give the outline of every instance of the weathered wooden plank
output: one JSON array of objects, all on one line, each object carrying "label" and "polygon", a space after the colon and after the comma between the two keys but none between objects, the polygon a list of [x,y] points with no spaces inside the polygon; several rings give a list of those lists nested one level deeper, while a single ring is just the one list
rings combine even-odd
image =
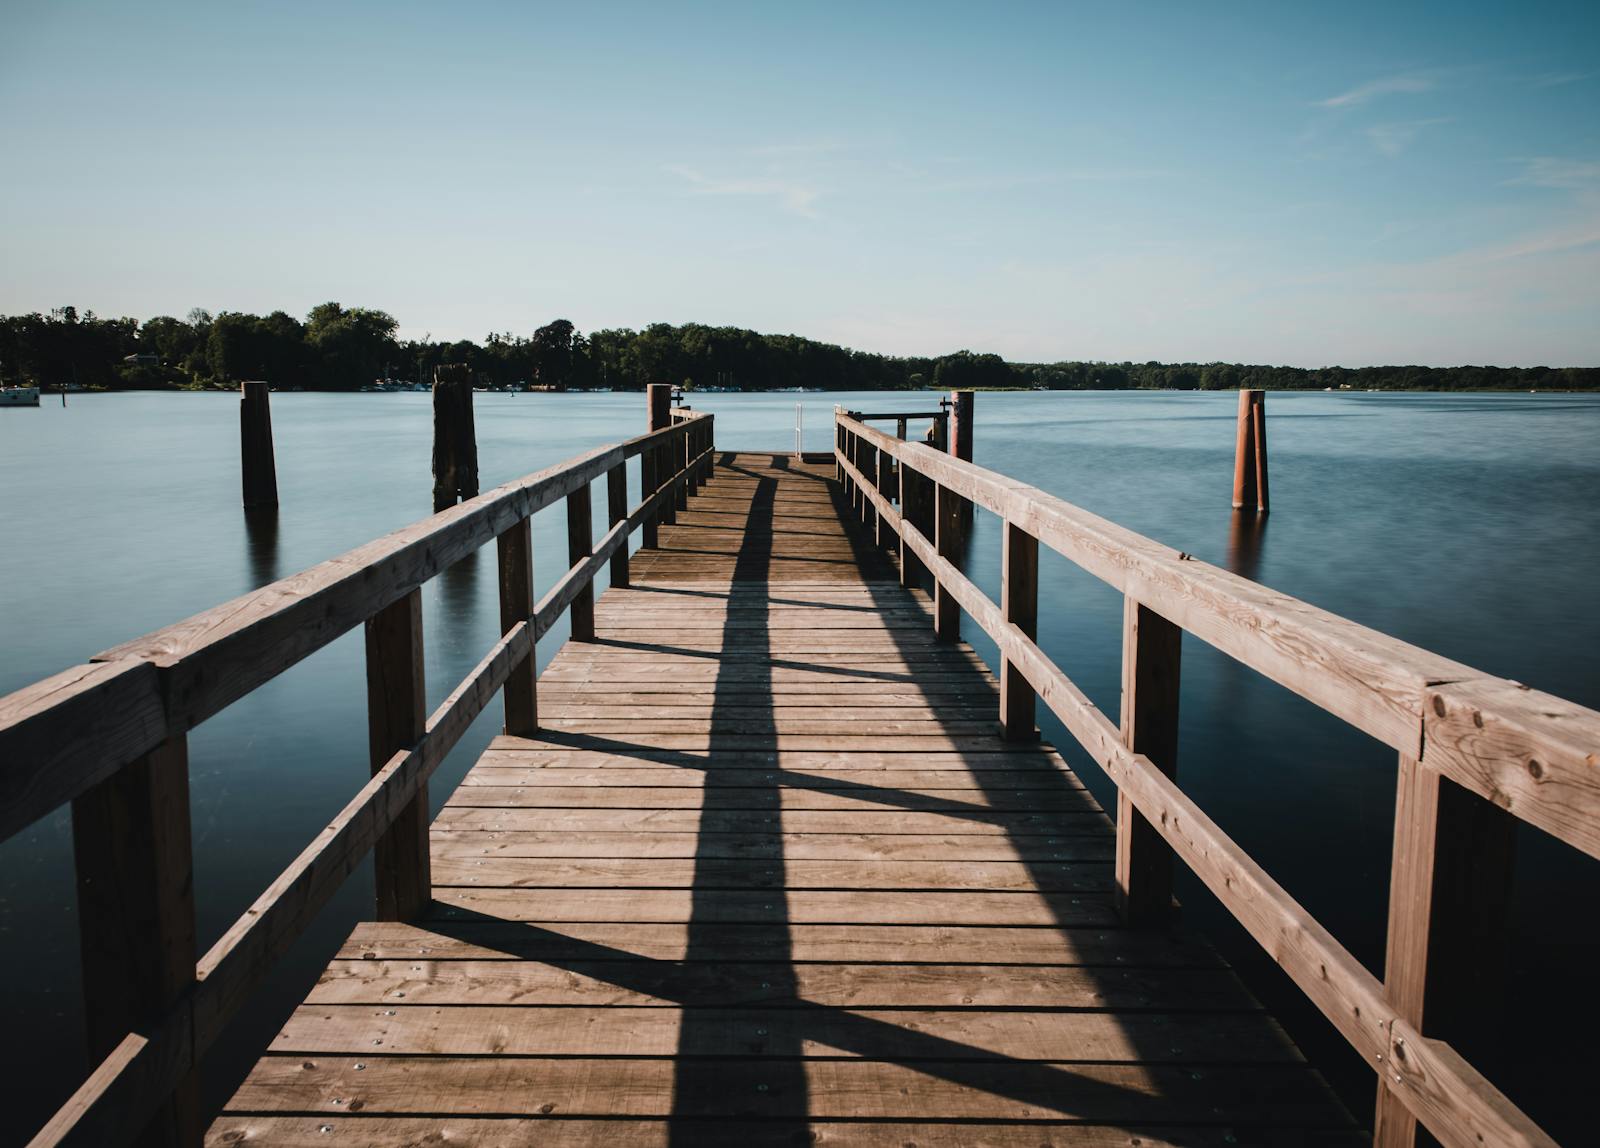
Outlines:
[{"label": "weathered wooden plank", "polygon": [[298,1007],[270,1047],[277,1054],[585,1056],[839,1056],[875,1059],[904,1058],[911,1046],[930,1058],[942,1054],[970,1059],[1178,1062],[1297,1062],[1300,1056],[1273,1022],[1255,1013],[1076,1013],[1072,1025],[1060,1024],[1056,1012],[921,1009],[914,1013],[866,1009],[696,1008],[694,1024],[685,1024],[679,1008],[390,1006],[310,1004]]},{"label": "weathered wooden plank", "polygon": [[812,860],[784,856],[763,867],[746,858],[632,859],[581,860],[519,857],[500,852],[435,857],[436,885],[517,888],[691,889],[878,889],[1020,892],[1106,892],[1113,878],[1106,861],[1033,860],[1028,862],[956,860]]},{"label": "weathered wooden plank", "polygon": [[991,769],[975,775],[962,768],[932,769],[837,769],[808,773],[792,769],[767,771],[755,768],[728,768],[721,760],[706,768],[633,768],[620,764],[607,768],[560,767],[551,765],[533,767],[501,766],[482,759],[462,780],[462,787],[548,787],[567,786],[591,788],[630,787],[769,787],[775,783],[813,789],[849,789],[860,785],[920,794],[958,793],[973,790],[1000,792],[1011,790],[1081,791],[1082,785],[1073,775],[1046,766],[1017,770]]},{"label": "weathered wooden plank", "polygon": [[446,961],[419,958],[395,960],[333,960],[305,1000],[308,1004],[502,1005],[744,1007],[935,1008],[1130,1009],[1176,1011],[1258,1011],[1259,1006],[1231,971],[966,964],[873,964],[741,962],[679,964],[655,961],[540,962]]},{"label": "weathered wooden plank", "polygon": [[1067,770],[1059,758],[1039,752],[1038,746],[1020,748],[1003,745],[967,752],[904,752],[871,750],[718,752],[713,771],[709,755],[629,746],[612,751],[517,739],[496,739],[480,758],[481,768],[565,769],[638,768],[661,762],[680,770],[708,771],[731,784],[742,784],[735,776],[746,770],[779,768],[808,773],[903,771],[908,768],[948,774],[980,773],[998,770],[1058,775],[1063,783],[1081,787],[1082,782]]},{"label": "weathered wooden plank", "polygon": [[452,910],[517,921],[542,922],[582,921],[657,922],[717,922],[774,925],[792,923],[1049,926],[1054,925],[1108,925],[1117,919],[1108,877],[1104,893],[1002,893],[974,890],[955,897],[946,892],[854,890],[791,890],[787,891],[582,889],[566,890],[440,887],[435,890],[443,918],[448,921]]},{"label": "weathered wooden plank", "polygon": [[1037,789],[917,793],[880,786],[860,786],[844,790],[785,787],[776,803],[772,791],[740,786],[718,794],[708,803],[705,787],[610,787],[512,787],[480,785],[458,787],[447,802],[447,808],[491,808],[505,810],[554,809],[714,809],[720,812],[736,810],[872,810],[882,807],[980,817],[994,811],[1037,811],[1098,812],[1098,806],[1077,789]]},{"label": "weathered wooden plank", "polygon": [[1033,835],[877,834],[662,832],[639,830],[620,832],[461,831],[435,828],[430,836],[436,865],[441,859],[474,860],[490,857],[595,858],[617,861],[629,858],[675,858],[771,860],[936,861],[1111,861],[1114,857],[1114,844],[1101,824],[1048,836]]},{"label": "weathered wooden plank", "polygon": [[[1071,1145],[1075,1148],[1126,1148],[1135,1142],[1142,1148],[1231,1148],[1241,1142],[1236,1130],[1226,1127],[1164,1127],[1139,1124],[1089,1125],[1078,1123],[932,1123],[770,1120],[601,1120],[532,1118],[420,1117],[259,1116],[227,1114],[214,1125],[207,1138],[208,1147],[260,1141],[289,1148],[324,1148],[329,1143],[356,1140],[373,1148],[407,1148],[426,1143],[470,1144],[484,1148],[523,1148],[533,1142],[544,1148],[591,1148],[600,1142],[614,1148],[667,1148],[687,1142],[705,1148],[792,1148],[802,1134],[805,1144],[826,1148],[1013,1148],[1021,1144]],[[1249,1143],[1264,1148],[1360,1148],[1365,1139],[1349,1131],[1267,1127],[1249,1132]]]},{"label": "weathered wooden plank", "polygon": [[[1033,1120],[1235,1122],[1251,1125],[1326,1120],[1327,1088],[1313,1073],[1298,1065],[1210,1066],[1202,1071],[1158,1065],[1043,1064],[1022,1073],[985,1062],[936,1061],[909,1065],[848,1060],[808,1062],[797,1069],[813,1119]],[[303,1059],[275,1056],[264,1059],[235,1099],[237,1109],[262,1112],[329,1111],[337,1100],[369,1115],[426,1112],[429,1099],[449,1095],[467,1111],[525,1115],[664,1117],[698,1116],[758,1120],[787,1112],[788,1098],[771,1096],[772,1067],[740,1059],[709,1061],[702,1072],[683,1074],[669,1061],[640,1059],[499,1062],[467,1058],[382,1058],[320,1057],[307,1068]]]},{"label": "weathered wooden plank", "polygon": [[782,931],[716,922],[697,923],[691,947],[687,923],[543,922],[538,924],[467,918],[418,923],[370,922],[359,924],[338,952],[341,959],[531,960],[552,962],[643,959],[692,962],[709,960],[876,963],[913,961],[1112,966],[1120,968],[1220,968],[1221,961],[1202,939],[1192,936],[1115,928],[792,924]]},{"label": "weathered wooden plank", "polygon": [[[434,823],[444,829],[527,831],[532,830],[580,832],[644,829],[685,832],[741,832],[778,831],[780,814],[755,810],[643,809],[504,809],[445,806]],[[1105,814],[1098,812],[965,811],[960,815],[905,810],[879,803],[862,802],[849,811],[786,809],[781,814],[781,827],[788,832],[949,834],[1000,835],[1027,833],[1047,836],[1077,828],[1106,826]]]}]

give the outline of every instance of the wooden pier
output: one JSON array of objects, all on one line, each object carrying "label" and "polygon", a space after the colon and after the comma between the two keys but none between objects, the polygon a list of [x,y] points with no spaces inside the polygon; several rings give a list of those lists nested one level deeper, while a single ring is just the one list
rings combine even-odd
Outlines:
[{"label": "wooden pier", "polygon": [[[1161,547],[1029,487],[840,413],[834,456],[800,458],[716,450],[709,417],[677,411],[670,425],[479,496],[385,539],[0,700],[1,834],[71,799],[86,888],[116,872],[117,898],[86,902],[86,977],[97,1069],[36,1143],[197,1142],[193,1069],[241,1001],[368,850],[377,849],[377,913],[348,939],[204,1137],[208,1144],[915,1145],[1411,1144],[1420,1123],[1449,1146],[1552,1143],[1441,1038],[1464,983],[1440,952],[1489,927],[1504,904],[1476,887],[1514,815],[1600,854],[1599,715],[1438,658]],[[1195,806],[1175,781],[1179,635],[1186,629],[1397,748],[1399,790],[1388,977],[1374,978]],[[374,779],[209,953],[195,955],[188,875],[184,731],[363,621],[366,626]],[[1375,1068],[1380,1090],[1376,1134],[1358,1129],[1279,1027],[1203,940],[1176,927],[1170,891],[1175,860],[1190,866]],[[1100,713],[1033,642],[1041,543],[1123,590],[1128,601],[1121,722]],[[434,714],[422,713],[419,584],[491,539],[499,546],[504,638]],[[427,775],[499,692],[506,726],[428,826]],[[958,569],[956,537],[977,506],[1005,518],[1005,594],[993,604]],[[1036,702],[1049,708],[1119,786],[1114,820],[1032,728]],[[571,570],[534,605],[527,518],[565,499]],[[575,636],[535,681],[532,645],[569,608]],[[958,636],[964,621],[993,635],[1004,658],[994,674]],[[91,828],[134,825],[154,807],[181,841]],[[590,483],[605,477],[610,524],[598,541],[589,526]],[[645,496],[629,509],[625,465],[641,457]],[[593,601],[592,576],[609,565],[614,585]],[[628,555],[627,537],[642,527],[652,545]]]}]

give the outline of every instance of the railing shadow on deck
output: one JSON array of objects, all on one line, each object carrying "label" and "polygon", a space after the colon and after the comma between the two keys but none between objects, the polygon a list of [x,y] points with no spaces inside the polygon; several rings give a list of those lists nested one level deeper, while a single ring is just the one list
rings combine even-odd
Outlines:
[{"label": "railing shadow on deck", "polygon": [[[808,1143],[812,1120],[804,1046],[807,1040],[1006,1099],[1031,1110],[1030,1121],[1088,1123],[1135,1133],[1152,1122],[1136,1117],[1150,1093],[1098,1077],[1096,1067],[1021,1060],[837,1006],[805,1000],[799,989],[787,910],[782,790],[793,787],[844,793],[892,809],[945,814],[981,823],[1027,827],[1032,833],[1006,836],[1057,919],[1055,929],[1070,935],[1095,929],[1063,917],[1080,898],[1057,888],[1060,848],[1047,863],[1039,848],[1061,816],[1007,811],[1000,793],[984,788],[985,803],[939,798],[784,768],[770,669],[776,663],[830,675],[853,673],[851,666],[773,658],[770,627],[731,626],[734,606],[763,612],[774,600],[768,585],[772,536],[758,528],[747,532],[726,591],[633,584],[632,593],[691,594],[727,604],[719,652],[596,637],[599,645],[718,661],[706,749],[667,749],[608,734],[540,731],[540,742],[699,771],[702,796],[683,961],[652,958],[536,925],[451,906],[432,929],[473,947],[491,946],[506,956],[539,961],[682,1007],[669,1128],[673,1143],[707,1144],[708,1118],[760,1120],[739,1133],[751,1143]],[[740,1101],[725,1094],[733,1061],[710,1051],[726,1047],[727,1010],[750,1005],[782,1008],[793,1023],[751,1036],[747,1052],[761,1059],[762,1093]],[[1302,1067],[1254,1066],[1262,1119],[1267,1122],[1305,1097]],[[731,885],[719,866],[721,841],[732,831],[757,844],[768,881]],[[708,990],[703,965],[757,963],[765,979],[751,1000]],[[723,894],[770,889],[769,911],[759,922],[730,922],[718,900]],[[1152,1079],[1193,1099],[1205,1091],[1188,1066],[1168,1064],[1142,1068]],[[1099,807],[1061,773],[1049,771],[1051,804],[1093,813]],[[769,759],[761,784],[718,785],[718,757],[727,757],[748,777],[751,756]],[[1148,1032],[1133,1038],[1136,1060],[1171,1061],[1168,1035]],[[1108,997],[1126,993],[1130,969],[1090,966]],[[758,486],[750,510],[753,527],[771,507],[773,480],[746,470]],[[894,571],[852,535],[852,550],[862,570],[888,579]],[[868,580],[876,613],[907,601],[902,590]],[[922,959],[980,965],[981,953],[940,948]],[[886,675],[921,693],[918,674]],[[751,715],[752,697],[766,692],[765,714]],[[750,829],[750,815],[762,815],[765,829]],[[727,459],[717,473],[741,472]],[[691,553],[664,540],[664,551]],[[906,1117],[927,1115],[908,1103]],[[1052,1012],[1099,1012],[1061,1006]],[[927,651],[903,649],[908,659]]]},{"label": "railing shadow on deck", "polygon": [[[350,552],[0,698],[0,841],[71,802],[91,1074],[33,1140],[33,1144],[197,1143],[203,1125],[194,1078],[206,1051],[277,961],[369,852],[375,854],[379,919],[413,919],[430,903],[426,781],[468,727],[504,688],[508,729],[525,733],[536,726],[533,646],[570,609],[576,634],[592,616],[593,578],[607,564],[626,570],[628,536],[641,528],[648,537],[705,476],[715,452],[712,417],[685,411],[661,414],[655,430],[524,477]],[[372,779],[204,956],[196,952],[188,789],[187,732],[346,632],[365,626]],[[498,549],[503,637],[430,716],[425,710],[420,587],[442,573],[445,599],[475,577],[475,552],[492,541]],[[569,512],[569,570],[534,603],[529,518],[564,498]],[[607,481],[610,528],[596,543],[589,516],[591,482]],[[277,538],[251,522],[259,575],[274,572]],[[640,459],[642,502],[628,509],[626,465]]]},{"label": "railing shadow on deck", "polygon": [[[897,545],[903,570],[933,573],[936,630],[954,635],[962,611],[996,641],[1003,687],[1029,714],[1035,698],[1044,702],[1119,789],[1117,885],[1127,905],[1148,923],[1167,911],[1174,858],[1182,860],[1379,1075],[1376,1143],[1410,1146],[1422,1127],[1449,1146],[1554,1143],[1447,1043],[1473,995],[1496,989],[1458,959],[1503,918],[1514,816],[1595,857],[1600,857],[1600,714],[1473,670],[1179,554],[1023,483],[883,434],[844,411],[836,412],[835,459],[853,514],[874,527],[879,542]],[[1397,750],[1399,765],[1386,975],[1379,982],[1176,786],[1159,751],[1175,748],[1178,637],[1184,630]],[[1034,641],[1037,547],[1040,542],[1125,594],[1122,726],[1105,717]],[[997,607],[952,562],[965,500],[999,514],[1005,528],[1004,601]],[[1013,713],[1003,700],[1002,725]]]}]

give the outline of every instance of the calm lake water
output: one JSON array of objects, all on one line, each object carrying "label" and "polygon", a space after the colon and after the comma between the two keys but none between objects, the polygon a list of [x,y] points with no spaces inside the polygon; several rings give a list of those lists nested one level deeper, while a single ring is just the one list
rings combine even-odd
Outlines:
[{"label": "calm lake water", "polygon": [[[979,394],[974,458],[1174,547],[1468,664],[1600,708],[1600,396],[1270,395],[1273,515],[1246,532],[1230,509],[1234,394],[1119,393]],[[0,412],[0,694],[423,517],[430,510],[430,408],[428,395],[273,396],[281,511],[275,528],[249,527],[239,507],[237,398],[225,395],[73,395],[68,405]],[[1381,972],[1395,767],[1391,752],[1198,642],[1185,639],[1179,772],[1187,791],[1369,967]],[[212,943],[368,777],[361,636],[357,630],[200,727],[189,739],[201,949]],[[1585,1142],[1600,1012],[1588,977],[1600,952],[1600,868],[1532,830],[1519,840],[1513,977],[1503,998],[1484,1002],[1482,1037],[1466,1052],[1561,1140]],[[0,1143],[23,1141],[84,1074],[69,817],[63,809],[0,846],[0,967],[9,1039],[0,1053]],[[644,429],[643,395],[475,396],[484,488]],[[1041,644],[1101,707],[1118,713],[1121,597],[1048,552],[1041,561]],[[370,903],[370,869],[349,881],[214,1054],[206,1086],[214,1100],[227,1095]],[[499,635],[493,552],[437,577],[424,591],[429,706],[441,700]],[[1188,918],[1221,946],[1358,1110],[1369,1108],[1373,1079],[1192,879],[1179,888]],[[796,399],[806,406],[806,449],[830,450],[833,403],[870,411],[931,407],[937,396],[701,396],[723,448],[792,450]],[[558,506],[535,518],[536,580],[547,588],[564,566],[565,524]],[[437,775],[429,793],[438,807],[501,720],[492,707]],[[998,599],[999,523],[980,511],[968,562],[977,582]],[[1094,767],[1068,752],[1103,802],[1112,792]],[[566,637],[560,629],[539,645],[541,667]],[[1069,749],[1061,727],[1042,713],[1045,736]]]}]

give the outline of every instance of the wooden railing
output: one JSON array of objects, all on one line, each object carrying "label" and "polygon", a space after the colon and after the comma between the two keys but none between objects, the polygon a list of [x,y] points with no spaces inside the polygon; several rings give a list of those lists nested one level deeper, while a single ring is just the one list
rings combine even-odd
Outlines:
[{"label": "wooden railing", "polygon": [[[836,460],[853,506],[883,545],[898,548],[903,583],[915,585],[925,570],[934,576],[934,628],[955,639],[962,610],[996,642],[1001,658],[1000,723],[1008,739],[1033,738],[1035,697],[1043,701],[1118,787],[1116,885],[1129,923],[1157,924],[1170,912],[1174,855],[1183,861],[1292,978],[1380,1077],[1374,1141],[1387,1147],[1414,1143],[1418,1121],[1447,1146],[1549,1145],[1554,1142],[1455,1051],[1447,1038],[1465,1024],[1473,942],[1504,913],[1514,818],[1527,821],[1592,856],[1600,858],[1600,714],[1440,657],[1179,553],[1018,481],[874,429],[846,411],[836,414]],[[1175,781],[1180,637],[1185,630],[1394,749],[1399,764],[1385,979],[1374,977],[1200,809]],[[1125,594],[1121,723],[1104,714],[1036,645],[1039,543]],[[1002,601],[994,604],[960,570],[957,555],[968,500],[1003,519]]]},{"label": "wooden railing", "polygon": [[[655,529],[709,473],[713,449],[712,417],[680,410],[649,433],[531,474],[284,580],[108,652],[0,700],[0,840],[71,802],[92,1073],[33,1144],[198,1143],[201,1133],[195,1074],[202,1057],[272,966],[370,850],[375,854],[378,919],[407,919],[430,901],[426,782],[466,729],[503,689],[506,731],[526,735],[538,729],[534,645],[569,608],[574,640],[593,638],[593,576],[609,562],[612,584],[627,584],[629,535],[643,526],[653,546]],[[186,732],[355,627],[365,624],[372,778],[207,953],[196,958],[186,744]],[[420,586],[492,540],[498,549],[502,638],[432,714],[425,714]],[[564,498],[569,526],[569,569],[534,605],[530,517]],[[591,525],[590,484],[605,476],[609,529],[596,543]],[[643,501],[628,510],[626,461],[641,458]]]}]

